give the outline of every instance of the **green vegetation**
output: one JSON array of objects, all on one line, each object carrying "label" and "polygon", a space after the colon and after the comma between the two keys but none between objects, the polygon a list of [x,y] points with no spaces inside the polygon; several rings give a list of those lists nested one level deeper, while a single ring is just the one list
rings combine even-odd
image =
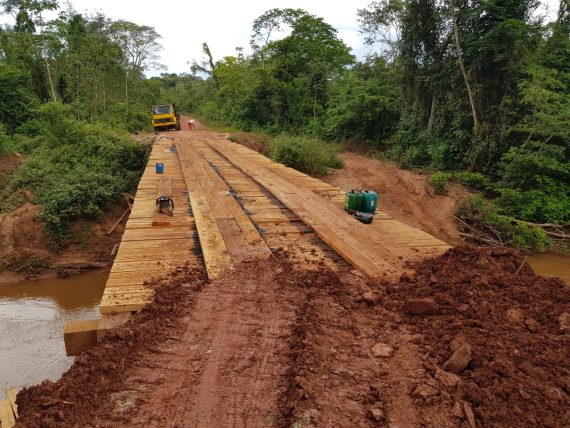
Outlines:
[{"label": "green vegetation", "polygon": [[133,191],[145,163],[145,147],[135,144],[126,131],[116,131],[97,124],[88,124],[74,120],[69,108],[60,104],[49,103],[42,106],[38,111],[38,116],[26,124],[27,136],[20,136],[22,150],[30,152],[28,158],[13,175],[2,193],[3,207],[17,207],[20,190],[30,191],[33,195],[32,201],[43,208],[39,216],[48,236],[56,248],[60,249],[70,235],[70,223],[74,218],[99,216],[106,205],[121,196],[124,191]]},{"label": "green vegetation", "polygon": [[428,184],[434,189],[435,193],[444,195],[448,193],[448,188],[449,174],[439,171],[431,175],[428,180]]},{"label": "green vegetation", "polygon": [[494,245],[500,244],[513,246],[540,251],[543,251],[552,245],[552,239],[542,229],[499,213],[495,205],[486,201],[480,195],[475,195],[466,199],[457,207],[456,214],[459,218],[464,219],[470,226],[475,231],[477,240]]},{"label": "green vegetation", "polygon": [[322,175],[326,174],[329,168],[338,168],[343,165],[337,155],[341,146],[334,144],[328,144],[317,138],[313,137],[290,136],[290,135],[281,134],[270,141],[269,148],[269,157],[275,161],[305,172],[316,175]]},{"label": "green vegetation", "polygon": [[249,131],[263,136],[262,141],[246,143],[278,161],[313,174],[324,174],[330,167],[338,167],[338,142],[371,148],[405,167],[436,171],[429,180],[436,192],[444,193],[451,177],[491,199],[488,206],[467,210],[479,226],[487,222],[502,241],[524,246],[545,247],[547,243],[526,230],[529,223],[568,226],[570,219],[570,8],[568,0],[560,0],[557,16],[550,23],[537,16],[538,1],[526,0],[470,2],[432,2],[425,0],[380,0],[357,12],[361,31],[374,53],[358,61],[333,27],[321,18],[299,9],[271,9],[253,21],[250,54],[238,47],[235,54],[216,61],[207,43],[203,44],[204,60],[194,61],[188,74],[144,78],[145,71],[156,66],[159,36],[153,28],[124,21],[113,21],[101,15],[85,16],[67,8],[54,21],[44,22],[42,12],[59,8],[55,1],[0,0],[0,9],[14,17],[14,24],[0,29],[0,153],[27,152],[29,157],[9,183],[5,194],[13,205],[18,190],[31,190],[35,201],[43,206],[42,219],[55,243],[64,242],[71,219],[98,214],[104,205],[134,184],[143,152],[130,143],[122,131],[110,132],[109,128],[132,132],[148,126],[148,106],[161,99],[177,103],[181,111],[193,112],[211,123],[223,124],[234,131]]},{"label": "green vegetation", "polygon": [[[144,166],[147,148],[133,142],[129,133],[149,127],[148,108],[160,97],[160,89],[143,75],[146,70],[154,66],[160,36],[151,28],[124,21],[112,21],[99,14],[84,17],[69,7],[61,11],[55,20],[47,22],[42,18],[42,12],[59,9],[56,1],[0,0],[0,11],[15,18],[14,23],[0,28],[0,154],[25,153],[25,160],[14,173],[4,178],[2,182],[0,211],[8,211],[15,208],[26,199],[42,207],[39,216],[48,237],[55,249],[62,249],[71,235],[71,223],[77,218],[97,218],[112,201],[122,196],[123,192],[134,190]],[[11,268],[28,273],[41,268],[41,263],[23,256],[11,261]]]},{"label": "green vegetation", "polygon": [[30,275],[37,274],[49,266],[49,258],[40,257],[29,252],[24,251],[22,252],[14,253],[7,257],[0,266],[1,268],[5,268],[17,273],[22,273]]}]

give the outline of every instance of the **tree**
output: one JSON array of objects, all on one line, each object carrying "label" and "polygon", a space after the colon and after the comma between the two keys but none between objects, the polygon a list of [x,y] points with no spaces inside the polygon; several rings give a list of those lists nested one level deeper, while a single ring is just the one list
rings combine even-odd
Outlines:
[{"label": "tree", "polygon": [[122,48],[125,58],[125,102],[128,106],[129,95],[128,84],[129,69],[137,77],[141,77],[143,72],[150,68],[159,68],[163,67],[156,61],[160,58],[157,52],[162,48],[158,41],[161,37],[152,27],[139,25],[128,21],[120,20],[113,23],[110,28],[112,39]]},{"label": "tree", "polygon": [[402,27],[402,23],[406,6],[406,0],[383,0],[379,1],[373,1],[366,9],[358,9],[357,15],[361,31],[365,36],[365,43],[371,46],[379,45],[384,57],[389,60],[394,60],[398,58],[400,53],[400,46]]}]

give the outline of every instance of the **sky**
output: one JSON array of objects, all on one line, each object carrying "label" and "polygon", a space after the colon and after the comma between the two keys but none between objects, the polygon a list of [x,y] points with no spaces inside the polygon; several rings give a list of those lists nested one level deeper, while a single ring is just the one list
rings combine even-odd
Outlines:
[{"label": "sky", "polygon": [[202,43],[207,41],[215,61],[235,53],[235,47],[243,47],[248,53],[252,24],[255,19],[268,10],[275,8],[299,8],[322,18],[338,30],[339,37],[353,49],[353,53],[359,57],[364,57],[369,48],[363,45],[357,21],[357,9],[366,7],[372,0],[354,0],[347,2],[319,0],[262,0],[256,1],[240,0],[164,1],[155,1],[141,0],[135,1],[113,0],[71,0],[72,7],[79,12],[92,11],[102,11],[108,18],[129,20],[138,24],[153,26],[162,37],[160,42],[163,47],[161,54],[161,62],[167,66],[168,71],[174,73],[189,72],[188,60],[203,60]]},{"label": "sky", "polygon": [[[175,73],[189,72],[190,68],[188,62],[194,60],[201,61],[204,57],[202,53],[202,43],[207,42],[215,60],[221,59],[225,56],[234,55],[236,47],[243,47],[248,53],[252,24],[255,19],[268,10],[275,8],[300,8],[323,19],[338,30],[338,35],[353,51],[358,58],[363,58],[371,49],[364,45],[357,21],[357,10],[368,6],[372,0],[354,0],[341,2],[333,0],[208,0],[197,1],[161,0],[96,0],[68,0],[77,12],[88,13],[97,11],[114,20],[124,19],[142,25],[153,26],[162,37],[160,42],[163,47],[160,62],[166,66],[168,72]],[[543,0],[543,4],[538,13],[555,16],[559,0]],[[60,0],[61,9],[65,8],[65,0]],[[152,71],[148,75],[160,74]]]}]

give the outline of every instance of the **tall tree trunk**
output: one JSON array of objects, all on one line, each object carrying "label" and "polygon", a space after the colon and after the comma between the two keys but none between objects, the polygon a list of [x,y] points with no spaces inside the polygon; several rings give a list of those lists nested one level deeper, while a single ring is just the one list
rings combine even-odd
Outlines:
[{"label": "tall tree trunk", "polygon": [[56,102],[57,100],[51,75],[51,73],[47,56],[47,52],[44,56],[45,64],[49,83],[53,102]]},{"label": "tall tree trunk", "polygon": [[128,112],[128,68],[126,68],[125,71],[125,101],[126,109]]},{"label": "tall tree trunk", "polygon": [[452,16],[454,35],[456,48],[458,59],[460,66],[464,79],[468,95],[473,117],[474,124],[474,128],[478,127],[479,122],[473,95],[471,86],[466,68],[463,59],[462,55],[458,28],[456,19],[455,10],[455,5],[452,1]]},{"label": "tall tree trunk", "polygon": [[435,113],[437,102],[437,95],[435,91],[434,91],[432,95],[432,100],[431,104],[430,113],[428,121],[428,129],[432,131],[433,127],[435,120]]}]

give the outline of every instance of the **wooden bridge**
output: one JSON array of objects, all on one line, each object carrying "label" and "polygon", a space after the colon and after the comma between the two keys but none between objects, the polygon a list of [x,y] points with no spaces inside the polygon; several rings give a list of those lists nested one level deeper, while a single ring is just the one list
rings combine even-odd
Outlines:
[{"label": "wooden bridge", "polygon": [[[378,211],[372,224],[364,225],[343,211],[344,195],[340,189],[277,163],[252,150],[228,140],[225,135],[199,131],[181,131],[160,135],[153,146],[149,161],[140,181],[130,216],[100,304],[101,319],[72,322],[66,326],[65,338],[68,355],[75,355],[93,345],[109,329],[124,322],[152,299],[153,291],[144,284],[151,279],[168,274],[180,265],[204,266],[210,279],[232,269],[243,260],[252,257],[269,257],[274,250],[285,250],[294,263],[311,267],[313,261],[321,261],[334,268],[348,263],[368,277],[393,279],[408,271],[407,261],[440,254],[449,248],[447,244],[420,230],[406,225]],[[155,208],[156,197],[170,194],[175,207],[171,217],[157,212]],[[156,174],[155,163],[164,164],[164,174]]]}]

